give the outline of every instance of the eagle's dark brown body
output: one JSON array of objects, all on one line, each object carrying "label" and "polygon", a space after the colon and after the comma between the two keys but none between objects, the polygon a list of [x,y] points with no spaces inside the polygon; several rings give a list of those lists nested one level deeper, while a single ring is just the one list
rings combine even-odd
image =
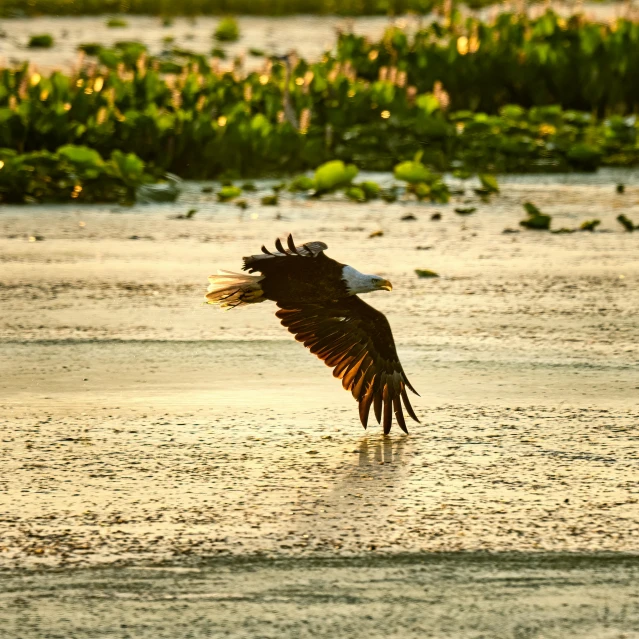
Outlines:
[{"label": "eagle's dark brown body", "polygon": [[245,259],[244,270],[251,272],[260,271],[264,277],[260,284],[265,298],[282,304],[299,303],[316,303],[322,300],[333,300],[342,298],[348,295],[345,283],[342,279],[342,272],[344,265],[328,257],[322,252],[312,259],[300,259],[292,260],[290,256],[268,259],[256,260],[250,257]]},{"label": "eagle's dark brown body", "polygon": [[[390,283],[377,276],[366,276],[324,255],[326,244],[315,242],[296,247],[290,235],[286,250],[278,239],[275,254],[262,247],[262,254],[244,258],[244,269],[250,273],[260,272],[260,276],[225,273],[212,276],[207,298],[209,302],[231,307],[271,300],[279,307],[276,315],[294,336],[333,369],[333,376],[342,379],[343,388],[350,391],[359,404],[360,420],[366,429],[371,405],[378,421],[383,423],[384,434],[390,432],[393,413],[402,430],[407,431],[401,403],[414,420],[418,420],[408,399],[406,387],[415,392],[406,377],[398,357],[389,323],[384,315],[366,303],[351,291],[344,275],[350,271],[362,277],[387,284],[390,291]],[[374,290],[374,286],[363,291]]]}]

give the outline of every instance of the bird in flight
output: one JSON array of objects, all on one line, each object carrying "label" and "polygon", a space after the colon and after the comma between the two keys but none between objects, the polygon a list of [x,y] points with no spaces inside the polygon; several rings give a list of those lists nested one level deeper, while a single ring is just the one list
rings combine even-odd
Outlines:
[{"label": "bird in flight", "polygon": [[294,337],[333,369],[333,374],[359,403],[359,414],[362,425],[366,428],[371,404],[378,423],[383,424],[384,435],[390,433],[393,413],[401,429],[408,434],[401,402],[412,419],[419,421],[409,401],[406,388],[417,394],[409,382],[399,360],[388,320],[383,314],[363,301],[357,294],[381,290],[392,290],[391,283],[379,276],[364,274],[325,255],[327,245],[322,242],[310,242],[297,247],[289,234],[286,249],[278,238],[275,243],[276,251],[272,252],[263,246],[261,254],[244,257],[243,273],[221,271],[209,277],[210,283],[206,297],[208,303],[230,308],[272,300],[280,308],[275,314]]}]

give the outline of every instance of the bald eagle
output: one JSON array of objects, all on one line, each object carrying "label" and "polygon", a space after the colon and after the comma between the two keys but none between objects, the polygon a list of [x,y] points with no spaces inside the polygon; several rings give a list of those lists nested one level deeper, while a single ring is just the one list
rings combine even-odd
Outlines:
[{"label": "bald eagle", "polygon": [[391,431],[393,413],[401,429],[408,433],[402,409],[402,401],[412,420],[419,421],[409,401],[406,388],[417,394],[407,379],[398,357],[389,323],[384,315],[360,299],[357,294],[380,290],[392,290],[391,283],[379,276],[363,274],[324,255],[327,245],[322,242],[310,242],[297,247],[289,234],[286,249],[278,238],[275,253],[262,246],[262,253],[243,258],[243,270],[260,275],[220,271],[208,279],[210,283],[206,297],[208,303],[230,308],[272,300],[280,308],[275,314],[290,332],[333,370],[333,374],[359,403],[359,414],[362,425],[366,428],[371,404],[378,423],[383,423],[384,435]]}]

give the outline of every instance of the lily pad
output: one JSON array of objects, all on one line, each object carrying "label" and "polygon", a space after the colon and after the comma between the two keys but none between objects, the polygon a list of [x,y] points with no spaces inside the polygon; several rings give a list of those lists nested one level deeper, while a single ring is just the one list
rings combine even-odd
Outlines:
[{"label": "lily pad", "polygon": [[226,185],[228,186],[223,186],[217,194],[217,197],[220,202],[226,202],[234,199],[241,196],[242,192],[240,188],[232,185]]},{"label": "lily pad", "polygon": [[352,180],[356,177],[358,170],[356,166],[351,164],[346,165],[342,160],[334,160],[326,163],[317,168],[315,172],[315,187],[319,193],[329,192],[341,187],[345,187],[351,184]]}]

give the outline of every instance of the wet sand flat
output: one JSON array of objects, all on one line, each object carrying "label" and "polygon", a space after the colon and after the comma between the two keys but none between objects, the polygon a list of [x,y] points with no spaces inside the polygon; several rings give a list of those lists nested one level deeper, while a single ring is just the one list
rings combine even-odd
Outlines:
[{"label": "wet sand flat", "polygon": [[[463,220],[448,207],[405,204],[360,206],[338,201],[307,202],[296,199],[269,210],[253,205],[244,216],[190,184],[178,204],[127,209],[96,207],[5,207],[0,214],[0,374],[1,464],[0,566],[9,569],[187,561],[194,557],[268,557],[381,556],[434,551],[637,552],[639,527],[637,483],[639,234],[622,233],[614,219],[620,211],[639,218],[637,175],[625,172],[626,195],[614,195],[615,172],[594,178],[502,180],[502,195]],[[217,268],[239,268],[239,257],[290,231],[301,241],[326,240],[331,256],[392,280],[395,291],[367,297],[388,315],[407,374],[421,394],[413,402],[420,420],[407,438],[396,429],[385,439],[374,422],[366,433],[358,423],[356,405],[324,365],[309,354],[279,325],[269,304],[224,313],[200,304],[207,276]],[[516,228],[525,199],[554,215],[556,225],[574,225],[586,217],[601,217],[601,232],[564,235],[528,232],[503,234],[504,227]],[[170,217],[193,206],[200,208],[193,222]],[[419,280],[414,268],[436,269],[440,279]],[[444,213],[440,223],[429,219],[435,209]],[[418,220],[399,221],[410,210]],[[370,231],[382,229],[383,237],[369,238]]]}]

